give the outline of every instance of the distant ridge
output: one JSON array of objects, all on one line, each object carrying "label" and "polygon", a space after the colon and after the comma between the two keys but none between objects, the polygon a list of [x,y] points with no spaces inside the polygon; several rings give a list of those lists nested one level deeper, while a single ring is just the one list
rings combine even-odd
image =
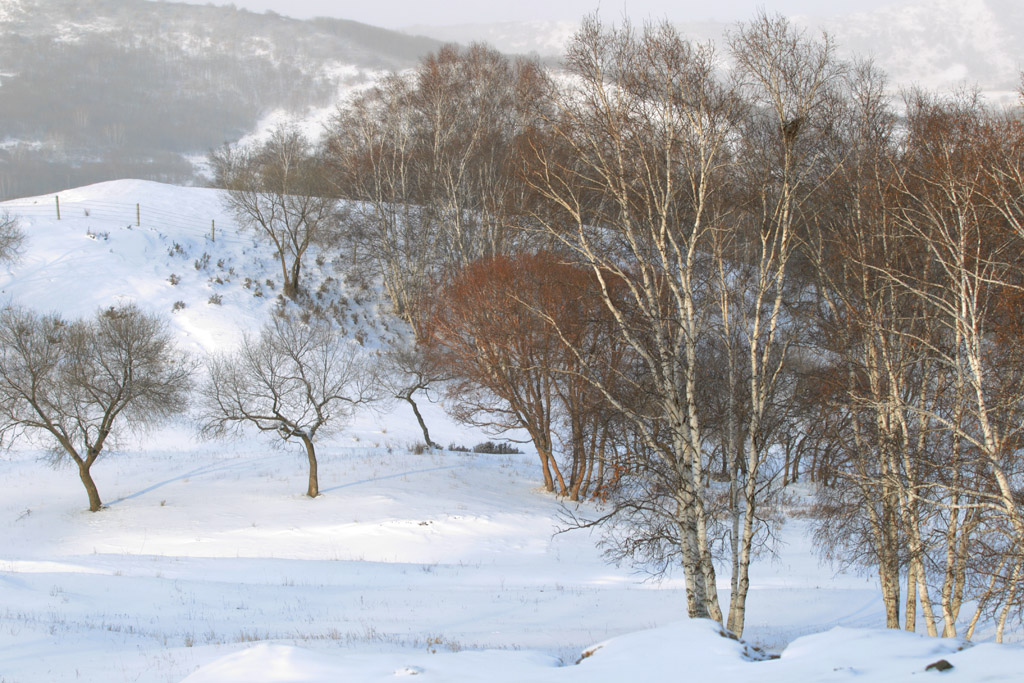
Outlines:
[{"label": "distant ridge", "polygon": [[310,110],[331,106],[350,89],[367,84],[386,71],[407,68],[441,45],[438,41],[339,19],[296,20],[270,12],[260,14],[230,7],[141,0],[1,0],[0,11],[0,123],[0,199],[31,195],[122,177],[134,177],[183,184],[197,181],[191,159],[252,132],[269,113],[279,110],[302,116]]},{"label": "distant ridge", "polygon": [[[977,86],[997,97],[1018,89],[1024,62],[1024,3],[1019,0],[915,0],[907,3],[898,3],[870,12],[854,13],[842,16],[792,16],[791,20],[815,33],[825,30],[835,39],[840,53],[845,56],[871,57],[889,76],[894,89],[916,85],[939,90]],[[573,22],[531,21],[437,26],[412,25],[404,31],[447,41],[461,42],[486,41],[502,51],[514,53],[535,53],[547,57],[560,57],[578,25]],[[732,23],[703,21],[676,23],[683,35],[698,41],[712,40],[720,45]]]},{"label": "distant ridge", "polygon": [[[272,12],[256,13],[231,7],[137,0],[0,0],[0,158],[0,200],[49,192],[126,176],[179,184],[203,183],[196,164],[212,148],[238,140],[280,118],[307,119],[316,130],[339,100],[389,71],[408,68],[444,42],[487,42],[509,54],[538,54],[555,66],[579,24],[542,21],[409,27],[402,33],[339,18],[293,19]],[[841,55],[870,57],[888,74],[893,92],[915,86],[942,91],[977,87],[994,103],[1017,101],[1024,64],[1024,4],[1018,0],[917,0],[841,17],[792,17],[811,32],[825,30],[834,36]],[[721,42],[731,25],[704,21],[679,24],[683,34],[695,40]]]}]

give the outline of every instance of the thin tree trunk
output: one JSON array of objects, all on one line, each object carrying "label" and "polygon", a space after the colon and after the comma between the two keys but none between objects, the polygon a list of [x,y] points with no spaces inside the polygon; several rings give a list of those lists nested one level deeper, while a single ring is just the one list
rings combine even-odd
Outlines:
[{"label": "thin tree trunk", "polygon": [[727,468],[729,479],[729,501],[731,521],[730,545],[732,564],[729,612],[727,628],[738,635],[742,632],[744,616],[736,614],[738,609],[742,613],[745,608],[738,606],[738,597],[740,593],[741,557],[740,484],[740,463],[743,459],[742,444],[739,435],[739,410],[737,396],[739,390],[734,346],[732,342],[732,334],[727,281],[724,271],[724,258],[720,255],[716,255],[718,261],[720,294],[719,303],[722,319],[722,330],[723,344],[726,350],[728,399],[727,403],[726,436],[723,457],[723,465]]},{"label": "thin tree trunk", "polygon": [[292,264],[290,280],[286,284],[286,296],[293,298],[298,295],[299,290],[301,263],[301,259],[297,256]]},{"label": "thin tree trunk", "polygon": [[426,424],[411,394],[402,395],[402,398],[409,403],[412,409],[423,434],[426,445],[430,448],[440,449],[441,447],[432,441]]},{"label": "thin tree trunk", "polygon": [[1015,565],[1009,584],[1008,594],[1006,598],[998,619],[994,642],[999,643],[1003,642],[1005,627],[1010,611],[1015,602],[1018,587],[1021,577],[1021,572],[1022,564],[1018,561]]},{"label": "thin tree trunk", "polygon": [[888,629],[900,629],[900,571],[898,533],[898,525],[900,520],[899,497],[891,482],[898,479],[896,461],[891,452],[895,439],[892,422],[893,409],[884,390],[884,363],[879,343],[869,338],[867,346],[868,379],[871,395],[877,402],[873,409],[876,435],[875,452],[879,467],[878,504],[881,509],[877,519],[879,526],[877,532],[878,569]]},{"label": "thin tree trunk", "polygon": [[904,629],[909,632],[916,632],[917,592],[917,573],[911,569],[908,568],[907,575],[905,615],[905,624]]},{"label": "thin tree trunk", "polygon": [[899,585],[898,570],[894,572],[890,562],[879,562],[879,574],[882,591],[882,595],[886,613],[886,627],[892,629],[899,629]]},{"label": "thin tree trunk", "polygon": [[929,636],[937,637],[938,633],[935,625],[936,621],[928,591],[923,562],[920,557],[913,562],[916,568],[917,578],[917,585],[919,600],[922,607],[923,614]]},{"label": "thin tree trunk", "polygon": [[879,575],[886,616],[887,628],[900,629],[900,582],[899,549],[897,530],[897,512],[893,509],[895,495],[887,484],[882,484],[880,504],[882,508],[879,518],[881,526],[879,533]]},{"label": "thin tree trunk", "polygon": [[[606,427],[602,426],[599,433],[596,425],[592,425],[595,431],[591,440],[591,447],[589,452],[587,453],[585,469],[583,474],[584,482],[579,491],[580,497],[585,499],[589,496],[592,489],[595,488],[594,476],[594,466],[595,460],[603,460],[603,455]],[[600,482],[597,482],[598,489]]]},{"label": "thin tree trunk", "polygon": [[548,455],[551,470],[558,484],[559,491],[558,495],[564,496],[568,496],[568,489],[552,449]]},{"label": "thin tree trunk", "polygon": [[992,573],[987,589],[977,600],[976,607],[965,634],[965,639],[970,642],[973,638],[973,634],[986,606],[993,596],[995,592],[995,587],[1004,568],[1008,558],[1004,556],[997,567]]},{"label": "thin tree trunk", "polygon": [[303,435],[301,438],[306,450],[309,463],[309,478],[307,494],[310,498],[314,498],[319,495],[318,478],[318,466],[314,446],[311,439]]},{"label": "thin tree trunk", "polygon": [[[921,537],[919,511],[915,502],[904,500],[905,496],[901,495],[901,500],[904,511],[904,526],[910,542],[910,556],[908,570],[908,575],[913,574],[915,586],[917,591],[917,598],[922,610],[928,634],[933,637],[937,636],[933,608],[928,591],[923,557],[924,553],[924,544]],[[911,621],[911,616],[908,612],[907,621]],[[916,612],[913,618],[916,620]]]},{"label": "thin tree trunk", "polygon": [[954,489],[946,536],[946,565],[941,595],[941,607],[944,625],[942,637],[954,637],[956,633],[955,619],[957,615],[954,610],[953,601],[956,579],[956,571],[959,522],[959,511],[956,507],[959,501],[959,495]]},{"label": "thin tree trunk", "polygon": [[729,499],[731,522],[730,545],[732,568],[730,586],[730,601],[727,628],[735,633],[735,618],[737,596],[739,595],[740,559],[740,547],[741,527],[737,484],[738,468],[733,464],[730,474]]},{"label": "thin tree trunk", "polygon": [[551,465],[552,455],[545,449],[538,447],[538,453],[541,464],[545,490],[550,493],[555,492],[555,488]]},{"label": "thin tree trunk", "polygon": [[954,614],[958,616],[963,603],[964,592],[966,588],[967,574],[967,566],[971,549],[971,536],[973,532],[977,510],[968,510],[961,527],[960,536],[956,558],[955,579],[951,608]]},{"label": "thin tree trunk", "polygon": [[294,299],[296,292],[292,285],[282,247],[279,247],[280,252],[279,257],[282,268],[282,273],[284,294],[286,297]]},{"label": "thin tree trunk", "polygon": [[[701,425],[695,400],[697,384],[696,370],[697,364],[696,341],[698,337],[696,327],[696,316],[691,286],[688,282],[685,292],[685,324],[687,331],[684,347],[687,363],[684,370],[686,416],[680,418],[673,427],[679,438],[676,444],[677,457],[689,455],[689,462],[678,468],[684,495],[690,498],[693,522],[693,541],[697,568],[700,573],[698,584],[703,604],[703,616],[722,623],[723,617],[718,598],[715,571],[707,531],[707,512],[701,496],[701,487],[704,480],[702,457]],[[670,415],[677,406],[668,406]]]},{"label": "thin tree trunk", "polygon": [[742,636],[745,622],[745,604],[750,585],[749,576],[749,567],[752,555],[752,548],[754,532],[754,525],[753,518],[755,510],[755,503],[754,498],[756,485],[752,477],[748,481],[744,492],[745,510],[740,547],[740,552],[736,568],[738,575],[734,580],[735,594],[731,597],[728,629],[738,636]]},{"label": "thin tree trunk", "polygon": [[[584,482],[584,477],[586,470],[586,451],[585,438],[582,433],[582,427],[574,423],[572,426],[572,457],[569,492],[569,498],[573,501],[578,501],[580,496],[580,490]],[[574,417],[573,422],[577,420]]]}]

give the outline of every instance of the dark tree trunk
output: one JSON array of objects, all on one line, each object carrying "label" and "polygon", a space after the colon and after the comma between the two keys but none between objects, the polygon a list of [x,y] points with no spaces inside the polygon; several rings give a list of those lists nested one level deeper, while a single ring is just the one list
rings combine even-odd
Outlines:
[{"label": "dark tree trunk", "polygon": [[102,509],[102,503],[96,486],[91,476],[90,469],[91,464],[79,463],[79,470],[80,477],[87,492],[89,499],[89,508],[90,512],[96,512]]},{"label": "dark tree trunk", "polygon": [[301,259],[296,258],[292,265],[290,278],[287,279],[285,283],[285,296],[294,300],[299,293],[299,289],[301,265]]},{"label": "dark tree trunk", "polygon": [[547,492],[554,492],[555,490],[554,482],[551,471],[550,463],[552,458],[545,450],[538,448],[538,453],[542,468],[542,472],[544,480],[544,487]]},{"label": "dark tree trunk", "polygon": [[302,437],[302,441],[305,446],[309,463],[309,478],[307,494],[311,498],[316,498],[319,494],[317,461],[314,446],[310,438]]},{"label": "dark tree trunk", "polygon": [[410,394],[408,395],[403,395],[402,398],[410,404],[423,434],[426,445],[430,448],[440,449],[441,447],[433,442],[430,437],[428,429],[415,401]]},{"label": "dark tree trunk", "polygon": [[290,276],[288,267],[285,259],[283,250],[279,246],[279,254],[280,264],[282,268],[283,292],[286,297],[294,300],[296,293],[295,289],[292,284],[292,280]]},{"label": "dark tree trunk", "polygon": [[572,449],[573,453],[568,494],[571,501],[579,501],[581,488],[584,484],[587,470],[587,451],[583,429],[578,420],[573,420],[572,431]]}]

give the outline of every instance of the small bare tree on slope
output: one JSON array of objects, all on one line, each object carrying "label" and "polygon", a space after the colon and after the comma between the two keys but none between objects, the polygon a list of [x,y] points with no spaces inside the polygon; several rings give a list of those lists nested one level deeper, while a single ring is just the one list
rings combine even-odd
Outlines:
[{"label": "small bare tree on slope", "polygon": [[11,261],[15,259],[24,241],[24,233],[20,230],[18,219],[5,211],[0,214],[0,262]]},{"label": "small bare tree on slope", "polygon": [[264,326],[258,337],[245,336],[239,349],[233,354],[212,356],[207,360],[208,378],[201,390],[202,405],[201,430],[206,436],[217,437],[251,426],[262,432],[273,432],[286,442],[295,439],[303,443],[309,463],[308,497],[319,496],[318,472],[315,445],[316,436],[337,428],[352,416],[357,407],[378,400],[378,388],[372,360],[355,341],[343,337],[326,321],[314,319],[305,322],[289,315],[276,316]]},{"label": "small bare tree on slope", "polygon": [[266,142],[258,146],[236,148],[226,147],[210,155],[217,183],[227,190],[224,199],[225,204],[235,215],[241,226],[251,230],[261,239],[268,240],[276,249],[282,272],[285,296],[294,299],[299,292],[302,261],[310,246],[329,242],[337,224],[337,202],[328,195],[321,158],[302,133],[292,128],[281,127],[274,130]]},{"label": "small bare tree on slope", "polygon": [[9,306],[0,311],[0,436],[7,440],[22,434],[40,438],[51,445],[56,462],[69,457],[78,467],[79,475],[89,497],[89,511],[96,512],[103,506],[90,470],[107,444],[126,430],[146,429],[185,409],[190,389],[189,378],[194,366],[185,354],[176,351],[164,321],[132,305],[101,310],[93,320],[66,321],[55,314],[40,314],[24,308]]}]

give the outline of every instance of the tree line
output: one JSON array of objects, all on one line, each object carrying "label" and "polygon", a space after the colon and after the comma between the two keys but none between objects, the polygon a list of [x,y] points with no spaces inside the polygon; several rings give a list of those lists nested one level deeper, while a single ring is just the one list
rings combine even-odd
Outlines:
[{"label": "tree line", "polygon": [[[1024,234],[1024,133],[1019,110],[992,112],[975,95],[909,92],[896,101],[871,63],[840,61],[828,37],[809,37],[780,18],[761,16],[733,31],[727,43],[728,70],[712,45],[688,42],[668,24],[610,27],[589,17],[568,47],[563,72],[548,73],[536,61],[507,58],[484,46],[446,47],[340,106],[323,143],[316,147],[286,128],[255,147],[225,147],[210,158],[239,221],[276,246],[289,297],[303,303],[302,263],[310,243],[335,250],[363,277],[379,283],[395,314],[407,321],[414,344],[384,353],[387,371],[343,373],[365,365],[327,348],[338,335],[311,318],[273,322],[234,355],[209,363],[211,381],[201,393],[209,433],[247,424],[304,442],[310,458],[310,496],[316,496],[313,438],[323,416],[319,397],[335,397],[339,412],[387,393],[410,403],[430,444],[415,396],[438,391],[455,418],[494,431],[523,430],[536,448],[546,489],[570,500],[597,499],[596,516],[567,511],[570,526],[601,526],[610,558],[683,571],[689,616],[711,618],[742,634],[753,557],[768,548],[781,517],[786,485],[805,477],[816,483],[815,538],[823,556],[878,571],[888,627],[916,630],[919,610],[929,634],[953,636],[966,618],[968,639],[984,620],[1001,640],[1008,622],[1021,620],[1024,527],[1021,433],[1024,384],[1021,353]],[[717,571],[724,565],[731,575],[728,605],[719,602]],[[309,352],[317,379],[309,385],[298,351]]]},{"label": "tree line", "polygon": [[[573,521],[604,526],[611,557],[684,570],[690,616],[715,618],[739,634],[743,627],[751,558],[772,538],[784,485],[806,475],[818,484],[817,542],[823,555],[879,571],[888,626],[915,629],[919,610],[929,633],[952,635],[967,616],[969,637],[981,619],[991,619],[1001,640],[1008,618],[1020,619],[1024,524],[1020,443],[1024,389],[1019,342],[1024,235],[1021,110],[992,111],[972,92],[942,95],[915,90],[891,97],[884,76],[869,62],[840,60],[829,37],[808,37],[781,18],[761,16],[730,33],[726,70],[713,45],[690,43],[667,24],[611,27],[587,18],[567,50],[563,71],[552,75],[530,60],[510,60],[483,46],[442,48],[409,74],[394,75],[338,110],[323,151],[337,195],[352,201],[342,238],[355,261],[381,280],[395,310],[415,329],[422,366],[445,379],[449,407],[459,419],[493,429],[522,428],[537,449],[547,489],[572,499],[595,497],[605,502],[600,518]],[[732,579],[728,606],[719,604],[715,567],[725,565]]]}]

